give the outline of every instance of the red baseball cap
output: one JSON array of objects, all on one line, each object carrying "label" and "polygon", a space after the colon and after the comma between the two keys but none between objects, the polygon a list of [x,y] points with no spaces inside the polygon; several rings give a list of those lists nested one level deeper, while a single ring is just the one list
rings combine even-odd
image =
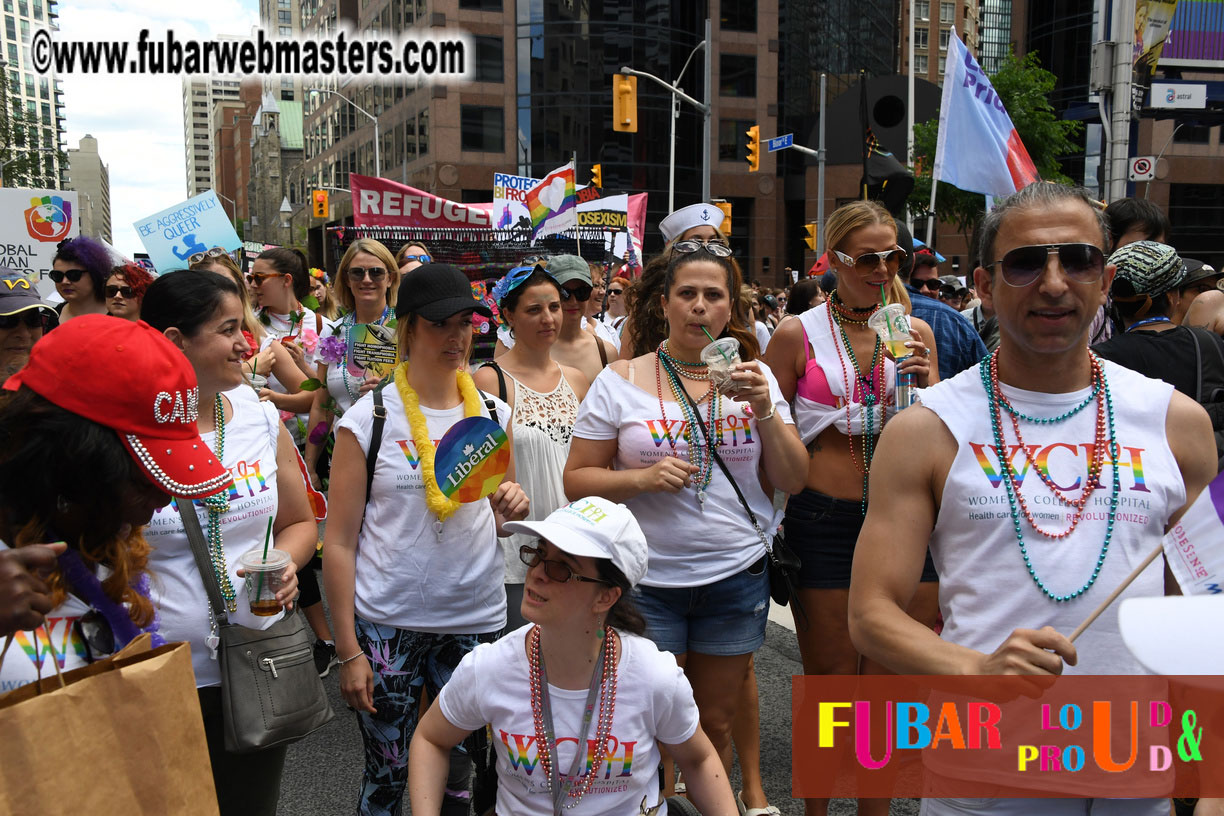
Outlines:
[{"label": "red baseball cap", "polygon": [[163,335],[143,321],[134,322],[103,315],[78,316],[47,334],[33,346],[27,365],[3,384],[6,391],[27,387],[59,407],[116,431],[125,446],[149,479],[173,496],[195,498],[211,495],[229,486],[232,476],[198,434],[198,383],[190,361]]}]

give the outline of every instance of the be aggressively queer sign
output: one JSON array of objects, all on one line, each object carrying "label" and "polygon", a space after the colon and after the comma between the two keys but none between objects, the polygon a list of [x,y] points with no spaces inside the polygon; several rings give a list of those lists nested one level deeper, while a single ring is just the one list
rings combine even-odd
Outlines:
[{"label": "be aggressively queer sign", "polygon": [[241,247],[241,242],[215,192],[209,190],[133,224],[153,263],[159,273],[188,267],[191,255],[216,247],[221,247],[230,252]]}]

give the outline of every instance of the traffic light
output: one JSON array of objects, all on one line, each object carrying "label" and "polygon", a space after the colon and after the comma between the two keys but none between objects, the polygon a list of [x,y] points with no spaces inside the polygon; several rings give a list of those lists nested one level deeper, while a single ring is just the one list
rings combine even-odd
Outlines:
[{"label": "traffic light", "polygon": [[602,189],[601,164],[593,164],[591,172],[591,183],[592,185]]},{"label": "traffic light", "polygon": [[313,190],[312,195],[313,213],[314,217],[325,219],[329,217],[329,192],[326,190]]},{"label": "traffic light", "polygon": [[805,228],[807,235],[804,240],[809,249],[816,252],[817,246],[817,226],[814,224],[806,224]]},{"label": "traffic light", "polygon": [[732,206],[730,202],[724,201],[714,201],[714,205],[720,209],[724,214],[724,219],[719,229],[722,234],[726,236],[731,236],[731,228]]},{"label": "traffic light", "polygon": [[613,96],[614,131],[637,133],[637,106],[636,91],[637,77],[617,74],[613,76]]},{"label": "traffic light", "polygon": [[759,130],[759,126],[754,125],[746,131],[749,138],[747,145],[747,158],[750,173],[759,171],[759,155],[760,149]]}]

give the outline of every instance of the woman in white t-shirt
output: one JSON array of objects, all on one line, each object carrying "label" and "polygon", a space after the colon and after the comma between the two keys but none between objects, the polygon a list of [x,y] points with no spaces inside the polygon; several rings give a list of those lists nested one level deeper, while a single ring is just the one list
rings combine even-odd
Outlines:
[{"label": "woman in white t-shirt", "polygon": [[641,636],[645,624],[628,595],[646,572],[648,554],[645,537],[633,514],[623,505],[591,496],[559,509],[541,521],[510,523],[507,528],[530,537],[518,555],[529,568],[522,614],[535,625],[524,626],[494,644],[482,645],[464,658],[417,730],[410,752],[410,792],[412,811],[418,816],[440,814],[448,766],[447,752],[470,732],[491,723],[499,782],[496,813],[541,816],[571,811],[575,814],[665,814],[657,774],[662,744],[681,765],[693,801],[705,816],[733,816],[737,811],[721,761],[701,729],[691,687],[674,658]]},{"label": "woman in white t-shirt", "polygon": [[352,335],[355,326],[369,326],[389,340],[387,348],[395,361],[394,331],[397,322],[393,314],[401,274],[389,250],[374,239],[362,238],[352,243],[340,262],[334,294],[345,315],[322,332],[317,353],[317,379],[325,386],[315,391],[308,424],[308,437],[304,456],[312,483],[318,489],[322,489],[317,465],[334,418],[341,416],[364,394],[377,385],[381,377],[354,361]]},{"label": "woman in white t-shirt", "polygon": [[[504,522],[527,516],[528,499],[513,478],[513,463],[490,499],[461,504],[444,494],[433,471],[438,443],[452,426],[464,419],[490,418],[507,428],[510,412],[505,403],[479,393],[466,369],[471,346],[473,313],[492,314],[473,294],[467,277],[454,266],[429,263],[406,274],[397,294],[398,347],[405,358],[387,385],[359,399],[337,424],[325,545],[324,576],[341,665],[341,694],[357,713],[365,747],[365,764],[358,808],[361,814],[398,814],[407,776],[407,751],[425,690],[434,698],[464,654],[499,635],[506,622],[503,557],[497,538]],[[376,443],[377,455],[367,494],[367,455]],[[375,396],[381,399],[386,420],[375,424]]]},{"label": "woman in white t-shirt", "polygon": [[[647,636],[683,660],[701,713],[702,725],[729,769],[731,761],[731,726],[752,653],[763,643],[769,603],[764,545],[732,486],[712,456],[703,424],[767,535],[772,534],[772,489],[800,489],[806,460],[787,407],[768,368],[755,359],[758,350],[739,297],[741,275],[725,244],[679,241],[673,246],[664,277],[662,307],[669,334],[655,352],[615,363],[595,380],[581,407],[565,475],[567,495],[598,495],[627,504],[639,519],[650,546],[650,566],[635,599],[647,622]],[[708,335],[738,339],[742,360],[731,377],[738,388],[730,397],[715,389],[700,354]]]},{"label": "woman in white t-shirt", "polygon": [[[512,348],[477,371],[473,377],[478,387],[499,397],[513,408],[514,460],[531,465],[518,468],[517,476],[531,503],[530,519],[541,519],[566,503],[562,475],[580,402],[590,383],[578,369],[555,362],[549,354],[561,326],[561,287],[543,267],[517,267],[498,281],[493,290],[503,323],[517,339]],[[504,558],[509,627],[514,630],[525,623],[520,610],[526,569],[519,557],[519,549],[526,541],[526,535],[516,534],[502,540]]]},{"label": "woman in white t-shirt", "polygon": [[[260,630],[278,621],[278,616],[253,616],[244,596],[239,560],[245,552],[263,547],[268,524],[272,519],[272,547],[289,553],[292,560],[283,575],[285,584],[276,597],[287,608],[297,593],[297,570],[313,556],[318,532],[289,436],[271,405],[256,400],[250,387],[243,383],[242,356],[249,348],[240,330],[243,311],[238,289],[229,278],[210,272],[178,271],[161,276],[149,287],[142,305],[142,317],[184,352],[199,380],[199,429],[204,442],[233,474],[229,490],[193,505],[210,547],[215,573],[232,622]],[[220,671],[209,644],[217,633],[203,581],[191,550],[178,504],[158,510],[145,531],[152,548],[153,597],[165,638],[189,642],[221,814],[275,814],[286,747],[238,755],[225,750]]]}]

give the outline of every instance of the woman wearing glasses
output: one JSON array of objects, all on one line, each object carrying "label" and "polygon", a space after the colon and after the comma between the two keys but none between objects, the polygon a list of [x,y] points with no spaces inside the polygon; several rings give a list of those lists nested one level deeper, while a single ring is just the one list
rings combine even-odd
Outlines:
[{"label": "woman wearing glasses", "polygon": [[[571,811],[575,814],[654,814],[662,804],[656,771],[662,743],[681,764],[694,802],[705,816],[733,816],[737,811],[722,764],[700,727],[691,687],[674,659],[642,636],[644,625],[629,596],[646,572],[648,549],[641,528],[625,506],[591,496],[557,510],[542,521],[512,523],[506,526],[531,540],[517,554],[529,568],[523,614],[531,622],[496,643],[481,646],[462,660],[437,702],[423,718],[411,746],[409,783],[412,812],[420,816],[440,814],[449,748],[488,723],[501,739],[494,742],[499,780],[496,813],[532,816]],[[574,745],[597,745],[593,751],[576,751]]]},{"label": "woman wearing glasses", "polygon": [[[425,691],[434,699],[464,654],[499,635],[506,622],[503,554],[496,537],[504,535],[503,522],[526,517],[529,501],[514,480],[513,455],[506,476],[489,498],[460,504],[442,492],[434,466],[438,443],[455,423],[482,417],[507,428],[511,411],[503,402],[480,394],[467,371],[474,312],[491,318],[491,311],[474,297],[467,277],[454,266],[426,263],[405,276],[399,287],[395,310],[398,347],[403,358],[386,386],[358,400],[337,424],[325,542],[324,575],[341,666],[341,694],[356,712],[366,750],[358,810],[363,814],[399,814],[407,773],[407,752]],[[367,484],[367,455],[377,445],[372,480]],[[375,422],[376,396],[385,410],[385,420]],[[467,794],[466,778],[456,780],[453,789]]]},{"label": "woman wearing glasses", "polygon": [[409,242],[400,247],[395,256],[396,266],[402,276],[423,264],[430,263],[432,259],[426,247],[418,242]]},{"label": "woman wearing glasses", "polygon": [[[910,355],[896,362],[866,320],[881,307],[882,291],[887,292],[888,302],[910,304],[897,275],[904,253],[898,246],[894,218],[877,203],[857,201],[836,210],[826,222],[826,244],[838,284],[825,303],[783,323],[772,338],[766,358],[777,375],[783,396],[791,401],[801,437],[810,450],[802,490],[791,491],[784,523],[787,541],[801,558],[800,596],[812,626],[797,628],[805,674],[856,674],[867,670],[848,637],[847,608],[853,553],[867,504],[867,482],[874,446],[885,423],[896,412],[895,387],[897,369],[915,375],[921,388],[939,380],[932,333],[927,323],[911,317]],[[910,615],[933,626],[937,613],[937,580],[928,555],[923,585],[911,603]],[[859,812],[887,814],[889,800],[863,800]],[[824,813],[828,802],[810,800],[807,813]]]},{"label": "woman wearing glasses", "polygon": [[304,445],[309,411],[313,401],[313,394],[300,388],[300,383],[315,376],[315,348],[318,341],[315,313],[300,303],[309,293],[309,276],[306,258],[300,250],[282,247],[261,252],[252,265],[248,283],[256,295],[259,307],[256,314],[266,333],[259,350],[263,352],[274,342],[278,342],[289,352],[297,366],[289,381],[282,380],[274,372],[268,376],[266,388],[260,390],[261,398],[270,401],[281,411],[297,445]]},{"label": "woman wearing glasses", "polygon": [[320,339],[317,379],[326,386],[315,391],[308,424],[308,437],[304,456],[312,484],[320,490],[319,462],[334,418],[342,415],[362,396],[379,383],[381,369],[369,371],[352,357],[354,327],[361,327],[362,338],[380,337],[386,341],[392,363],[396,359],[394,334],[396,320],[393,314],[400,277],[399,269],[389,251],[375,239],[361,238],[352,243],[342,258],[337,275],[336,296],[346,316],[324,330]]},{"label": "woman wearing glasses", "polygon": [[[789,492],[801,489],[806,457],[773,374],[757,359],[757,348],[739,293],[743,279],[726,245],[681,241],[673,245],[664,275],[661,304],[668,330],[654,351],[631,360],[616,361],[594,382],[581,407],[565,472],[567,495],[598,495],[627,504],[643,527],[650,549],[650,568],[635,599],[647,622],[647,634],[661,649],[678,655],[692,684],[703,726],[728,769],[732,760],[732,729],[753,652],[763,643],[769,603],[764,543],[718,460],[727,466],[766,534],[771,533],[773,487]],[[717,390],[699,353],[709,342],[707,335],[737,339],[742,359],[726,392]]]},{"label": "woman wearing glasses", "polygon": [[[516,268],[497,282],[493,289],[502,322],[517,340],[511,349],[476,372],[473,379],[485,393],[496,394],[512,408],[515,460],[532,464],[518,470],[519,481],[531,502],[530,519],[541,519],[566,503],[562,475],[580,403],[590,383],[578,369],[560,364],[549,356],[562,324],[561,287],[542,266]],[[526,570],[519,558],[519,549],[528,539],[519,533],[502,540],[510,629],[523,625],[520,609]]]},{"label": "woman wearing glasses", "polygon": [[115,262],[112,252],[99,241],[88,237],[81,237],[60,242],[48,277],[55,283],[56,290],[64,302],[58,309],[60,324],[85,314],[106,314],[105,286]]},{"label": "woman wearing glasses", "polygon": [[105,286],[105,292],[108,315],[133,321],[140,320],[141,301],[149,285],[153,282],[153,278],[144,268],[133,263],[127,263],[121,266],[115,267]]}]

